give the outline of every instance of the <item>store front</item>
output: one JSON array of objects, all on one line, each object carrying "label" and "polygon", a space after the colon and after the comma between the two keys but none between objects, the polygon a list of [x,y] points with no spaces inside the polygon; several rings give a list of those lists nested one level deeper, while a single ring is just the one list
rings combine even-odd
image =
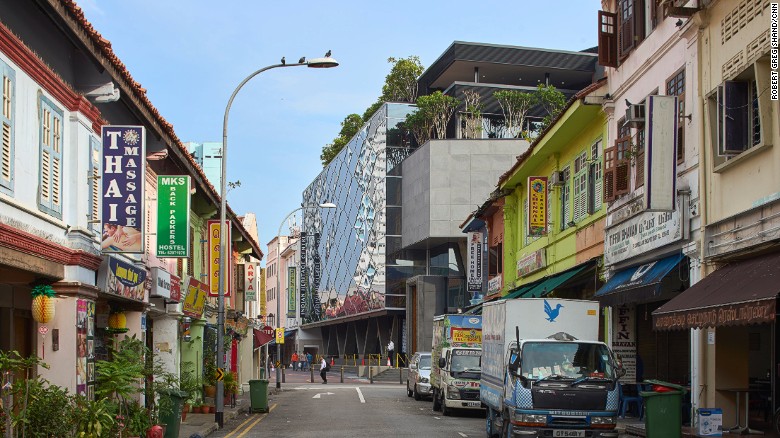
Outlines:
[{"label": "store front", "polygon": [[731,262],[716,270],[684,292],[652,312],[654,330],[659,333],[681,333],[686,336],[691,328],[705,331],[702,361],[707,378],[703,390],[706,407],[718,407],[723,409],[724,428],[737,422],[754,430],[769,431],[773,411],[777,405],[777,380],[780,375],[780,365],[777,359],[778,337],[776,320],[777,296],[780,291],[780,253],[771,253],[743,260]]}]

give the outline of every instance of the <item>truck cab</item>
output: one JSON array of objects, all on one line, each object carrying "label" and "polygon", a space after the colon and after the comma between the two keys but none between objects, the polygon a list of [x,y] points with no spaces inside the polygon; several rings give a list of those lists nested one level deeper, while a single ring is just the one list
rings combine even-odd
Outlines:
[{"label": "truck cab", "polygon": [[481,409],[479,383],[481,375],[480,363],[481,359],[481,348],[443,348],[437,366],[439,385],[440,390],[436,390],[433,396],[434,410],[441,409],[443,414],[447,416],[451,414],[452,409]]}]

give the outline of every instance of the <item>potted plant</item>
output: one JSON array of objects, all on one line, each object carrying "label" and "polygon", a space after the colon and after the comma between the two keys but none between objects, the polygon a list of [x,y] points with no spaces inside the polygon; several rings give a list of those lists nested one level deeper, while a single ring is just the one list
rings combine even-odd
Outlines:
[{"label": "potted plant", "polygon": [[216,376],[217,370],[215,352],[208,352],[204,359],[204,397],[209,397],[214,398],[216,394]]},{"label": "potted plant", "polygon": [[179,389],[187,393],[182,410],[182,421],[186,420],[186,415],[192,406],[196,406],[200,401],[201,396],[200,395],[201,387],[199,379],[194,370],[194,364],[191,362],[183,362],[181,369],[181,374],[179,378]]}]

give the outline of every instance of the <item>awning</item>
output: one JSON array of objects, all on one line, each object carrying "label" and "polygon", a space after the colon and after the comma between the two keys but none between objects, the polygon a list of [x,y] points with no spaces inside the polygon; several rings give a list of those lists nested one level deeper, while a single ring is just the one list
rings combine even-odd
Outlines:
[{"label": "awning", "polygon": [[258,348],[274,340],[274,331],[272,327],[268,326],[264,326],[263,328],[259,329],[253,329],[254,340],[253,345],[254,348]]},{"label": "awning", "polygon": [[599,301],[602,305],[615,306],[631,303],[639,303],[661,298],[661,284],[664,279],[672,270],[676,268],[684,256],[678,253],[652,262],[627,268],[619,271],[603,286],[594,294],[594,299]]},{"label": "awning", "polygon": [[523,298],[539,298],[545,296],[571,279],[583,271],[592,267],[596,262],[587,262],[574,267],[557,274],[546,277],[540,282],[538,282],[529,289],[523,292],[520,296]]},{"label": "awning", "polygon": [[654,328],[658,330],[669,330],[764,323],[774,321],[777,296],[780,290],[780,253],[773,253],[748,260],[731,263],[715,271],[676,297],[652,312]]},{"label": "awning", "polygon": [[[297,329],[293,329],[289,330],[285,330],[284,334],[284,338],[286,339],[292,335],[296,333]],[[276,345],[276,340],[274,339],[268,344],[272,346],[275,345]]]}]

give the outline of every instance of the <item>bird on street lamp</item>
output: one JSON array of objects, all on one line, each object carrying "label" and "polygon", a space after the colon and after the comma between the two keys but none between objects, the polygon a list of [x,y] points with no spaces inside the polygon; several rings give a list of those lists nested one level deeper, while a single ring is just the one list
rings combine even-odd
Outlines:
[{"label": "bird on street lamp", "polygon": [[[229,113],[233,102],[237,94],[249,80],[261,73],[274,68],[304,66],[312,68],[331,68],[340,65],[335,59],[328,57],[311,59],[307,62],[303,56],[297,64],[286,64],[283,57],[281,63],[264,67],[250,74],[236,87],[229,99],[224,113],[223,124],[222,159],[221,163],[220,220],[219,265],[218,310],[217,353],[217,364],[220,369],[225,367],[224,341],[225,331],[225,306],[224,302],[227,270],[226,265],[228,247],[227,243],[226,214],[227,206],[226,202],[227,194],[227,133]],[[215,421],[221,429],[224,424],[224,405],[223,382],[218,380],[216,399]],[[279,319],[277,314],[277,325]]]}]

